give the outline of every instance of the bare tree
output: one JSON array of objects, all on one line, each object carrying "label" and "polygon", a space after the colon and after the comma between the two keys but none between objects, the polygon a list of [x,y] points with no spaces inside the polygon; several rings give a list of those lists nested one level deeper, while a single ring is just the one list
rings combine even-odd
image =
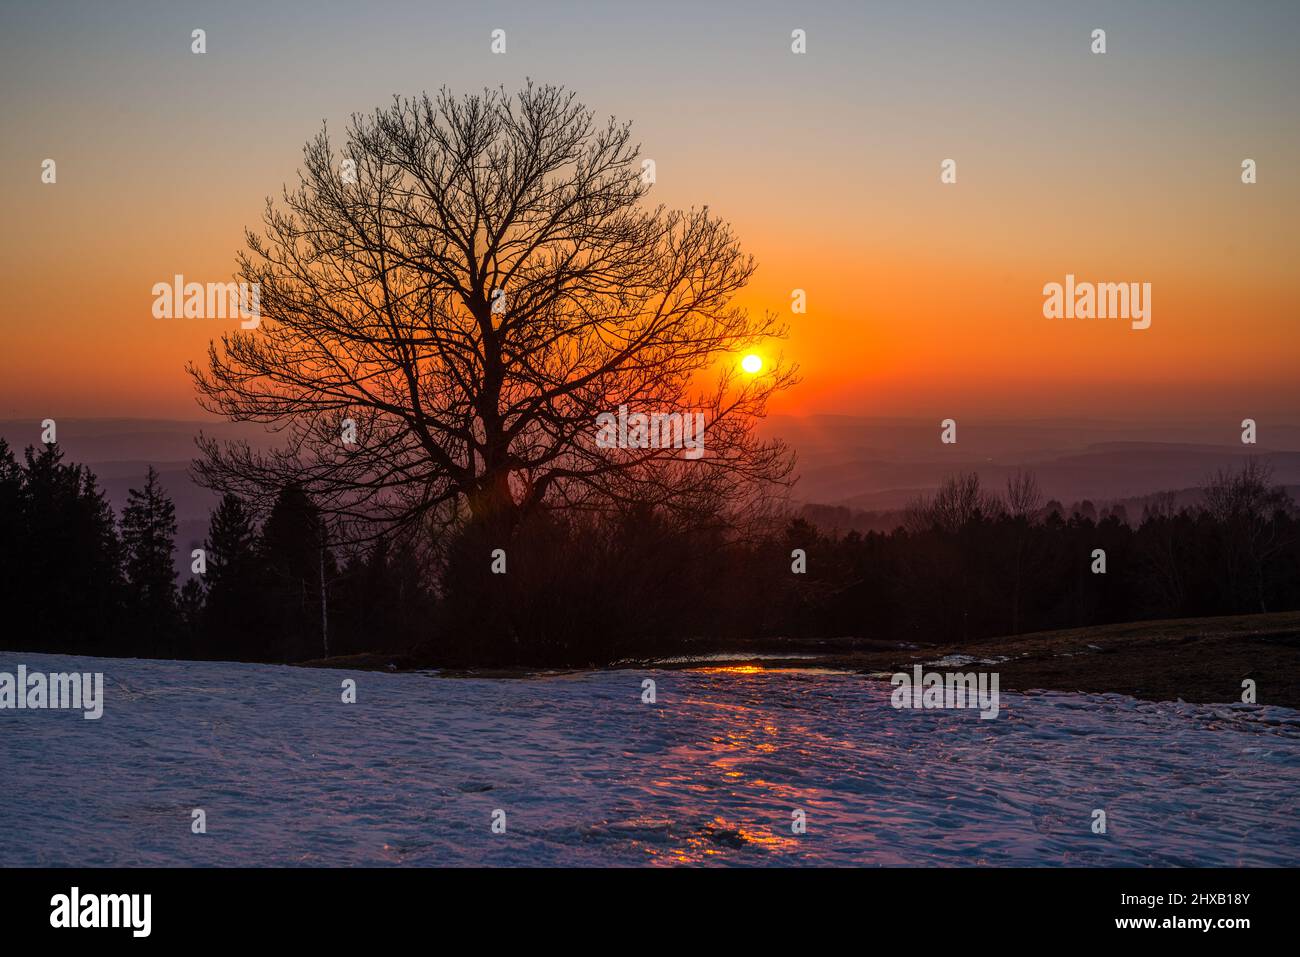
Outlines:
[{"label": "bare tree", "polygon": [[1272,485],[1272,467],[1259,457],[1246,458],[1240,469],[1220,469],[1204,486],[1205,509],[1221,526],[1224,536],[1219,559],[1228,591],[1233,597],[1250,604],[1262,613],[1267,611],[1266,585],[1268,565],[1291,544],[1281,537],[1274,519],[1276,513],[1290,510],[1291,500],[1284,487]]},{"label": "bare tree", "polygon": [[1217,521],[1225,523],[1237,519],[1251,523],[1271,519],[1275,511],[1287,509],[1289,498],[1283,488],[1272,485],[1272,466],[1258,457],[1248,457],[1239,469],[1220,469],[1204,483],[1203,492],[1206,509]]},{"label": "bare tree", "polygon": [[1005,503],[1008,514],[1015,519],[1032,520],[1037,514],[1042,505],[1042,494],[1033,472],[1019,470],[1007,478]]},{"label": "bare tree", "polygon": [[1013,635],[1020,633],[1020,625],[1026,542],[1028,526],[1037,516],[1042,505],[1042,495],[1034,474],[1028,471],[1020,470],[1007,477],[1005,504],[1006,512],[1015,521],[1014,533],[1015,551],[1012,569],[1012,590],[1011,631]]},{"label": "bare tree", "polygon": [[1005,508],[998,497],[982,490],[980,478],[977,473],[962,473],[947,478],[932,497],[924,495],[919,496],[905,507],[904,524],[909,531],[920,532],[935,527],[947,532],[954,532],[981,515],[986,518],[997,517]]},{"label": "bare tree", "polygon": [[[546,505],[590,507],[627,500],[669,504],[706,495],[724,501],[751,485],[787,480],[792,460],[781,443],[760,441],[752,431],[770,396],[795,382],[794,369],[772,355],[763,374],[746,376],[738,368],[740,352],[786,334],[773,315],[753,316],[731,302],[756,268],[726,224],[703,208],[682,212],[644,206],[647,183],[627,124],[602,123],[563,89],[528,85],[522,92],[396,99],[388,108],[353,117],[342,151],[336,152],[325,129],[305,147],[299,185],[266,206],[264,235],[248,232],[239,278],[259,285],[260,328],[230,333],[211,345],[204,368],[190,366],[203,407],[232,419],[265,423],[285,439],[270,453],[200,437],[199,480],[264,502],[284,481],[296,481],[330,514],[386,527],[459,511],[507,533],[525,515]],[[705,453],[690,461],[680,448],[601,448],[596,441],[596,416],[624,407],[632,414],[705,415]],[[355,442],[343,442],[345,419],[355,424]]]}]

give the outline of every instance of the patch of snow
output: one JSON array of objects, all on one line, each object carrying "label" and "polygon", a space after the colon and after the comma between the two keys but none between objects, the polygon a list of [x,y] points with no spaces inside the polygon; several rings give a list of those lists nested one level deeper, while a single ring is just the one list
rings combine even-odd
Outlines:
[{"label": "patch of snow", "polygon": [[973,664],[990,665],[999,664],[1012,659],[1008,656],[999,656],[984,658],[967,655],[953,654],[934,661],[926,662],[926,667],[947,668],[959,668]]},{"label": "patch of snow", "polygon": [[[0,670],[104,671],[105,715],[89,722],[78,712],[1,711],[0,721],[0,866],[279,865],[622,865],[677,863],[875,865],[1295,865],[1300,862],[1300,712],[1269,706],[1151,703],[1116,694],[1004,693],[999,718],[981,721],[976,711],[899,711],[890,707],[890,684],[844,673],[634,670],[558,674],[525,681],[222,663],[96,659],[4,654]],[[1108,834],[1091,833],[1092,809],[1106,809]],[[657,704],[643,704],[641,681],[650,676],[657,684]],[[192,809],[206,810],[207,834],[190,833]],[[342,704],[340,682],[356,680],[358,703]],[[793,810],[806,812],[807,834],[791,834]],[[491,814],[506,810],[507,833],[491,833]]]}]

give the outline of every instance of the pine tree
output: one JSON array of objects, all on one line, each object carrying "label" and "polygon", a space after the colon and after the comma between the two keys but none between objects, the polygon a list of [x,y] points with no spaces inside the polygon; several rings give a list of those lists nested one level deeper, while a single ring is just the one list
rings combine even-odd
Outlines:
[{"label": "pine tree", "polygon": [[150,465],[143,489],[130,489],[122,520],[122,538],[125,551],[125,565],[132,618],[144,646],[156,653],[165,653],[173,649],[179,625],[179,618],[173,559],[174,539],[177,529],[174,505],[159,483],[157,471]]},{"label": "pine tree", "polygon": [[320,657],[328,652],[328,584],[336,576],[337,566],[328,546],[324,523],[318,509],[300,486],[290,483],[282,489],[263,529],[260,552],[270,580],[269,598],[275,610],[277,633],[275,655],[282,660],[291,661]]},{"label": "pine tree", "polygon": [[203,648],[202,630],[205,605],[205,592],[200,580],[196,578],[188,578],[180,589],[177,600],[180,631],[183,637],[183,643],[176,649],[179,657],[190,659],[202,656]]},{"label": "pine tree", "polygon": [[[88,468],[63,464],[57,444],[46,444],[37,452],[28,446],[21,471],[11,556],[14,560],[7,583],[10,601],[6,606],[13,643],[39,642],[40,650],[110,654],[136,650],[123,646],[118,634],[122,608],[121,551],[111,507]],[[0,455],[4,496],[14,492],[10,456]]]},{"label": "pine tree", "polygon": [[23,473],[5,439],[0,438],[0,604],[13,626],[12,617],[16,604],[22,597],[22,592],[17,589],[27,561],[23,553],[27,544],[22,512]]},{"label": "pine tree", "polygon": [[242,499],[228,492],[211,515],[208,537],[205,543],[207,554],[207,598],[203,616],[206,653],[216,658],[252,661],[268,658],[266,622],[267,611],[265,597],[267,581],[258,551],[257,532],[251,511]]},{"label": "pine tree", "polygon": [[251,512],[243,500],[233,493],[226,493],[216,509],[211,513],[208,539],[205,543],[208,565],[208,582],[210,587],[247,573],[255,562],[257,539],[257,533]]}]

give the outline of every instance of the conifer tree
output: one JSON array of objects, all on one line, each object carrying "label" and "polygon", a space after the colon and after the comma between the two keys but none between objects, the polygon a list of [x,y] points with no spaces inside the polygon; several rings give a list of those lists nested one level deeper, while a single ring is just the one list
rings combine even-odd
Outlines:
[{"label": "conifer tree", "polygon": [[175,642],[179,618],[173,559],[174,541],[177,528],[174,505],[159,482],[158,472],[150,465],[143,489],[130,489],[122,520],[122,537],[125,554],[125,568],[133,622],[143,645],[158,654],[171,650]]}]

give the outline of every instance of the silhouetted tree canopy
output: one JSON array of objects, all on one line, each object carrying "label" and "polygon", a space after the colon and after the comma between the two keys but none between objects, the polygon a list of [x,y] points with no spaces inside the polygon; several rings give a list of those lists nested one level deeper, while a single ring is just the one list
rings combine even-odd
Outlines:
[{"label": "silhouetted tree canopy", "polygon": [[204,638],[211,648],[221,648],[227,656],[252,660],[266,653],[267,642],[264,635],[269,609],[266,601],[265,589],[269,583],[259,560],[257,529],[250,508],[237,496],[227,492],[211,515],[205,547],[207,552],[206,595],[204,614]]},{"label": "silhouetted tree canopy", "polygon": [[86,651],[110,654],[124,608],[123,556],[112,510],[92,473],[82,465],[67,465],[57,445],[49,444],[26,449],[23,466],[17,466],[7,446],[0,445],[0,494],[5,498],[5,533],[0,542],[4,555],[0,562],[8,571],[0,585],[9,631],[17,645],[56,651]]},{"label": "silhouetted tree canopy", "polygon": [[156,470],[149,465],[142,489],[130,489],[121,524],[124,564],[134,623],[142,638],[146,638],[160,654],[173,642],[179,619],[173,559],[174,541],[177,528],[174,505],[160,484]]},{"label": "silhouetted tree canopy", "polygon": [[[757,440],[751,429],[772,394],[794,382],[794,371],[773,356],[760,376],[738,372],[739,352],[785,333],[773,315],[754,316],[732,302],[756,268],[726,224],[704,208],[678,211],[643,204],[648,189],[628,125],[598,120],[567,91],[530,85],[513,97],[501,91],[395,100],[390,107],[354,117],[340,149],[324,130],[306,146],[299,185],[267,205],[264,234],[249,233],[240,278],[260,285],[261,327],[229,334],[211,346],[205,368],[190,368],[205,407],[232,419],[263,422],[282,432],[284,445],[270,453],[201,438],[200,479],[265,505],[286,483],[295,482],[326,513],[393,525],[463,509],[500,532],[545,505],[599,508],[617,502],[735,501],[745,489],[786,478],[791,462],[782,444]],[[596,416],[624,405],[641,413],[705,414],[707,451],[698,461],[684,460],[681,448],[605,449],[595,445]],[[356,444],[341,440],[348,419],[356,423]]]},{"label": "silhouetted tree canopy", "polygon": [[285,660],[321,657],[328,653],[328,616],[325,604],[327,578],[334,576],[334,558],[327,548],[324,525],[319,510],[299,485],[291,484],[282,488],[262,530],[259,556],[265,572],[264,587],[268,593],[272,624],[277,635],[277,644],[284,649]]}]

